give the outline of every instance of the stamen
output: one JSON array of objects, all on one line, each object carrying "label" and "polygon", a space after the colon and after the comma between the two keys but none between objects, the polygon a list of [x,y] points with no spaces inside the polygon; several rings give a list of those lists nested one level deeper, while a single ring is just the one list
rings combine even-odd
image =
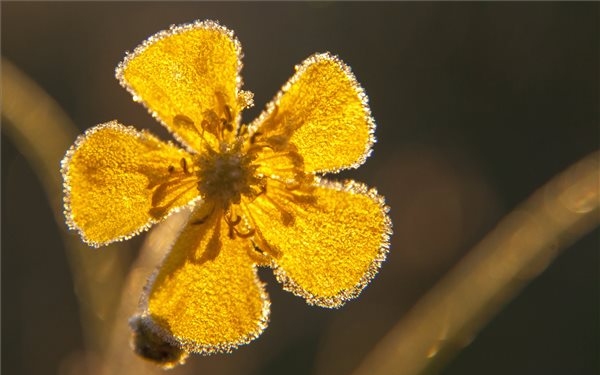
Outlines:
[{"label": "stamen", "polygon": [[201,264],[205,263],[207,261],[216,259],[220,252],[222,245],[220,238],[221,225],[221,221],[217,219],[217,222],[213,229],[212,234],[207,244],[203,253],[198,258],[196,253],[193,255],[193,259],[196,263]]},{"label": "stamen", "polygon": [[294,181],[287,181],[285,182],[285,186],[286,190],[297,190],[302,184],[302,182],[297,180],[292,180]]},{"label": "stamen", "polygon": [[245,137],[248,133],[248,125],[244,124],[243,124],[238,127],[238,128],[236,136],[238,138]]},{"label": "stamen", "polygon": [[198,129],[195,124],[193,120],[189,117],[185,115],[181,114],[176,114],[173,119],[173,123],[176,128],[184,128],[188,130],[194,131],[197,135],[200,135],[202,129]]},{"label": "stamen", "polygon": [[180,189],[186,187],[191,184],[196,182],[195,178],[188,177],[181,179],[172,179],[165,181],[162,183],[157,184],[152,196],[152,204],[155,205],[160,201],[161,195],[164,196],[171,194]]},{"label": "stamen", "polygon": [[279,212],[280,210],[281,218],[282,222],[284,226],[290,226],[294,224],[295,219],[293,215],[287,210],[285,209],[283,205],[278,202],[272,197],[269,195],[264,195],[265,199],[271,203]]},{"label": "stamen", "polygon": [[248,247],[247,249],[247,253],[250,258],[255,262],[260,265],[266,265],[270,263],[272,261],[268,258],[270,257],[265,253],[252,241],[252,248]]},{"label": "stamen", "polygon": [[225,130],[229,131],[227,132],[231,132],[233,131],[233,127],[232,123],[224,119],[221,119],[221,124],[220,131],[221,139],[224,139],[225,135]]},{"label": "stamen", "polygon": [[[149,211],[150,215],[156,218],[163,217],[172,206],[174,202],[175,202],[185,194],[194,188],[196,181],[190,178],[191,179],[183,180],[173,181],[158,185],[152,196],[152,207]],[[166,196],[171,194],[175,194],[173,198],[159,206],[158,205]],[[170,192],[169,188],[175,188]]]},{"label": "stamen", "polygon": [[170,167],[167,170],[169,171],[169,175],[161,176],[158,178],[151,178],[146,188],[149,190],[153,190],[155,188],[160,185],[167,184],[172,184],[177,182],[186,181],[192,177],[191,175],[187,175],[182,171],[179,173],[175,167],[173,167],[172,173]]},{"label": "stamen", "polygon": [[210,123],[205,119],[203,119],[201,123],[202,128],[209,131],[211,134],[212,132],[210,127]]},{"label": "stamen", "polygon": [[261,232],[257,228],[256,234],[252,242],[255,248],[259,250],[261,254],[265,254],[275,259],[280,258],[282,254],[280,250],[268,244]]},{"label": "stamen", "polygon": [[185,174],[189,175],[190,173],[189,169],[188,171],[187,160],[184,158],[183,157],[180,161],[180,164]]},{"label": "stamen", "polygon": [[263,255],[266,253],[260,249],[254,242],[252,242],[253,248],[253,250],[261,254],[262,255]]},{"label": "stamen", "polygon": [[253,193],[250,197],[249,203],[253,201],[260,196],[266,193],[267,191],[267,185],[266,183],[262,183],[258,188],[258,192],[254,186],[252,191]]},{"label": "stamen", "polygon": [[[264,254],[276,259],[280,258],[282,254],[280,250],[268,244],[265,239],[255,222],[253,211],[248,208],[247,202],[243,202],[240,207],[246,216],[253,224],[253,228],[252,232],[253,236],[252,243],[256,251],[258,249],[261,254]],[[260,205],[252,209],[261,210]],[[265,255],[262,259],[269,261]],[[257,254],[253,254],[256,256]]]},{"label": "stamen", "polygon": [[269,149],[273,150],[273,149],[269,144],[265,143],[255,143],[248,148],[246,152],[249,155],[255,156],[256,155],[261,151],[265,149]]},{"label": "stamen", "polygon": [[256,137],[258,137],[262,135],[262,133],[257,131],[253,134],[252,135],[250,138],[250,144],[255,144],[256,140]]},{"label": "stamen", "polygon": [[242,238],[247,238],[251,237],[255,234],[255,230],[254,228],[250,228],[246,233],[241,232],[236,228],[238,227],[234,227],[235,234],[239,237]]},{"label": "stamen", "polygon": [[248,238],[253,236],[255,232],[255,229],[251,227],[247,229],[246,233],[240,230],[240,225],[242,222],[242,216],[234,212],[235,208],[240,206],[231,206],[230,208],[224,217],[225,221],[229,227],[229,232],[228,234],[231,239],[238,237],[243,238]]},{"label": "stamen", "polygon": [[190,222],[191,225],[200,225],[205,223],[208,218],[214,213],[216,205],[213,202],[211,210],[205,215],[200,218]]},{"label": "stamen", "polygon": [[[176,114],[173,119],[173,123],[176,128],[183,128],[189,131],[193,132],[202,140],[205,145],[211,145],[206,139],[204,135],[205,129],[212,133],[209,124],[206,120],[202,120],[200,128],[191,118],[185,115],[181,114]],[[206,110],[204,114],[206,118]]]},{"label": "stamen", "polygon": [[229,123],[231,123],[233,121],[233,117],[231,108],[229,105],[225,104],[224,107],[225,117],[226,115],[225,120]]},{"label": "stamen", "polygon": [[[315,205],[317,203],[317,199],[314,195],[313,192],[315,188],[308,183],[304,183],[296,189],[274,189],[274,193],[269,197],[273,199],[275,194],[279,195],[281,200],[286,201],[292,201],[298,203],[311,205]],[[278,180],[272,179],[271,181],[274,183],[278,183],[285,188],[285,183]]]},{"label": "stamen", "polygon": [[224,119],[222,119],[222,125],[223,127],[222,132],[224,132],[224,130],[228,130],[226,131],[231,132],[233,131],[233,126],[231,122]]},{"label": "stamen", "polygon": [[237,216],[235,220],[228,219],[230,220],[229,223],[230,225],[235,226],[241,222],[241,216]]}]

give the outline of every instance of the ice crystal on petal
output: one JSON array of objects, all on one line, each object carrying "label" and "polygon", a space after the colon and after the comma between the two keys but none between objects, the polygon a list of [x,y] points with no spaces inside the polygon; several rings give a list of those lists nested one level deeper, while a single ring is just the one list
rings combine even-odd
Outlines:
[{"label": "ice crystal on petal", "polygon": [[357,167],[367,159],[374,143],[374,124],[366,95],[348,66],[331,53],[314,54],[295,67],[295,73],[257,119],[249,124],[241,124],[241,111],[253,105],[252,92],[241,90],[241,47],[233,32],[213,21],[198,21],[190,24],[174,25],[148,38],[119,64],[115,74],[124,88],[170,131],[183,148],[114,121],[94,127],[77,139],[62,161],[67,223],[94,247],[129,238],[180,209],[191,209],[189,221],[144,289],[139,315],[132,319],[135,348],[141,355],[170,366],[182,362],[186,351],[206,354],[227,352],[258,337],[268,324],[270,304],[264,285],[257,277],[257,266],[271,266],[282,286],[312,304],[335,308],[356,297],[377,273],[388,252],[392,225],[382,195],[356,181],[332,182],[319,174]]}]

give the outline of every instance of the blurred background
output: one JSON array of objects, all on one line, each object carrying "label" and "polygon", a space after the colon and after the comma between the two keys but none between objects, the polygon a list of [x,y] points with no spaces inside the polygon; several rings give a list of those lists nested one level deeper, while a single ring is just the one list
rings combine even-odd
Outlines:
[{"label": "blurred background", "polygon": [[[255,107],[245,111],[245,122],[253,119],[293,73],[293,66],[315,52],[329,51],[340,56],[352,69],[368,95],[377,128],[374,153],[360,169],[345,172],[334,178],[353,178],[378,188],[390,205],[394,229],[388,261],[359,298],[334,311],[311,306],[281,289],[268,270],[260,270],[272,300],[271,323],[259,339],[229,355],[193,356],[172,374],[348,374],[418,299],[504,216],[545,182],[598,147],[599,3],[314,3],[230,2],[218,3],[106,2],[1,2],[1,53],[55,99],[80,131],[115,118],[125,124],[149,129],[167,140],[169,136],[114,79],[114,69],[124,55],[156,31],[198,19],[215,19],[235,32],[244,49],[243,88],[254,92]],[[2,372],[6,374],[71,374],[82,368],[81,360],[86,354],[86,329],[69,253],[61,234],[66,225],[55,221],[49,198],[26,154],[3,129],[2,140]],[[595,374],[600,370],[598,229],[569,247],[515,299],[443,370],[442,374]],[[114,294],[117,287],[102,280],[121,280],[111,273],[127,270],[147,235],[137,237],[119,251],[85,248],[81,251],[118,258],[122,267],[104,269],[95,292]],[[107,311],[118,310],[116,302],[107,307]],[[126,320],[115,323],[126,331]]]}]

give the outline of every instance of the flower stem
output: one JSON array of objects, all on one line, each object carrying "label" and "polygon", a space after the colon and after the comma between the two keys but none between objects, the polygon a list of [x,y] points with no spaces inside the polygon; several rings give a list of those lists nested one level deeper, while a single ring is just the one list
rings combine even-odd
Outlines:
[{"label": "flower stem", "polygon": [[599,195],[600,167],[600,152],[596,151],[570,167],[538,190],[528,199],[509,214],[477,245],[403,317],[363,360],[352,375],[408,375],[436,373],[455,355],[472,341],[477,333],[509,301],[526,285],[546,268],[560,252],[600,224],[600,200]]},{"label": "flower stem", "polygon": [[[114,321],[114,305],[119,300],[120,294],[131,252],[126,250],[130,245],[119,243],[108,246],[101,251],[94,251],[82,242],[78,236],[67,230],[63,213],[63,195],[62,178],[60,174],[60,162],[66,151],[76,138],[79,132],[69,118],[55,101],[26,75],[6,59],[2,58],[1,66],[2,96],[2,130],[26,159],[41,182],[51,208],[65,246],[66,255],[69,262],[75,285],[75,291],[79,301],[81,321],[86,349],[85,357],[97,358],[104,349],[109,338],[110,328]],[[79,366],[88,366],[86,358],[77,358]],[[92,370],[84,372],[91,374]]]}]

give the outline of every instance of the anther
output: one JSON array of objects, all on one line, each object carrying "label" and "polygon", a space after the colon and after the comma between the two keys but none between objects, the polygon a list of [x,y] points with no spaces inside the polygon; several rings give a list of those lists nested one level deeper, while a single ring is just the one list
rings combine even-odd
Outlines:
[{"label": "anther", "polygon": [[190,118],[187,116],[180,114],[178,114],[174,116],[173,121],[174,125],[178,126],[179,127],[184,127],[184,126],[188,128],[194,127],[194,121]]},{"label": "anther", "polygon": [[209,215],[208,215],[204,217],[190,222],[191,225],[201,225],[205,223],[208,218]]},{"label": "anther", "polygon": [[248,131],[248,126],[245,124],[243,124],[239,126],[237,130],[237,137],[241,137],[247,135]]},{"label": "anther", "polygon": [[249,232],[243,233],[241,232],[234,228],[236,235],[242,238],[248,238],[254,235],[255,234],[255,230],[256,229],[252,228],[247,231]]},{"label": "anther", "polygon": [[228,235],[231,239],[235,239],[236,236],[242,238],[249,238],[255,234],[255,229],[253,228],[248,229],[246,233],[239,230],[239,225],[243,219],[240,215],[236,215],[234,219],[231,218],[233,214],[230,212],[225,216],[225,220],[229,228]]},{"label": "anther", "polygon": [[285,188],[288,190],[296,190],[301,186],[301,182],[299,181],[294,180],[292,181],[286,181],[285,184]]},{"label": "anther", "polygon": [[231,226],[235,226],[241,222],[241,216],[237,216],[234,220],[229,219],[229,223]]},{"label": "anther", "polygon": [[225,120],[229,123],[231,123],[233,121],[233,117],[231,108],[229,105],[225,104],[224,107],[225,117],[226,115]]},{"label": "anther", "polygon": [[224,129],[230,132],[233,131],[233,126],[230,121],[225,120],[227,119],[222,119],[222,133]]},{"label": "anther", "polygon": [[253,250],[257,252],[262,255],[263,255],[266,253],[261,249],[253,242],[252,241],[253,249]]},{"label": "anther", "polygon": [[191,225],[200,225],[205,223],[208,218],[212,215],[215,209],[216,204],[213,204],[211,210],[205,215],[200,218],[190,222]]},{"label": "anther", "polygon": [[250,143],[253,144],[256,142],[256,137],[260,136],[261,135],[263,134],[260,132],[255,132],[250,138]]},{"label": "anther", "polygon": [[185,174],[190,174],[190,171],[188,170],[187,161],[185,158],[181,158],[180,163],[181,166]]}]

